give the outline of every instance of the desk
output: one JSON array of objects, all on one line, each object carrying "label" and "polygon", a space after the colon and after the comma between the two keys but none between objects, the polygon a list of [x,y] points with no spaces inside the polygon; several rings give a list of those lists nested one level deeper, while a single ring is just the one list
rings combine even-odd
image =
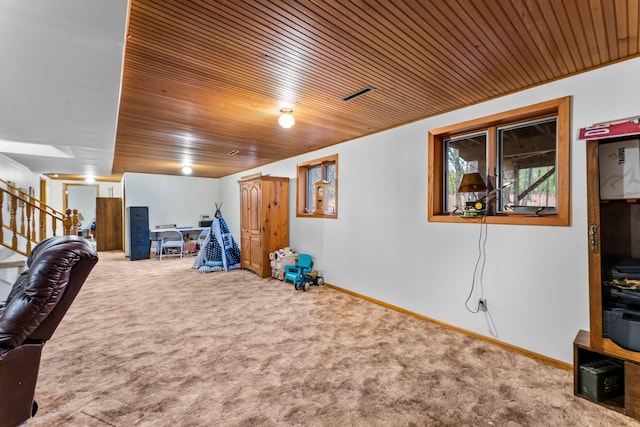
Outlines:
[{"label": "desk", "polygon": [[[179,231],[184,235],[198,234],[199,235],[201,231],[208,227],[177,227],[175,228],[158,228],[150,229],[150,233],[155,237],[157,237],[159,232],[160,233],[163,231],[175,230]],[[155,238],[151,240],[156,240]]]},{"label": "desk", "polygon": [[182,233],[183,237],[187,236],[187,241],[193,234],[197,240],[197,238],[202,230],[209,227],[177,227],[175,228],[158,228],[150,229],[151,240],[156,241],[156,256],[159,257],[161,248],[161,244],[160,233],[164,231],[178,231]]}]

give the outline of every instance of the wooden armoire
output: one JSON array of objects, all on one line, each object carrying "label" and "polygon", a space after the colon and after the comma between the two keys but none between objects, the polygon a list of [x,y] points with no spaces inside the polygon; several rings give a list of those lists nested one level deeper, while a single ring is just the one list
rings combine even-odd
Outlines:
[{"label": "wooden armoire", "polygon": [[96,245],[98,251],[123,250],[122,212],[123,210],[121,198],[110,198],[96,197]]},{"label": "wooden armoire", "polygon": [[289,245],[288,194],[289,178],[266,176],[259,176],[240,181],[241,209],[241,233],[240,237],[241,249],[241,261],[242,267],[253,271],[262,277],[271,277],[271,270],[269,253]]}]

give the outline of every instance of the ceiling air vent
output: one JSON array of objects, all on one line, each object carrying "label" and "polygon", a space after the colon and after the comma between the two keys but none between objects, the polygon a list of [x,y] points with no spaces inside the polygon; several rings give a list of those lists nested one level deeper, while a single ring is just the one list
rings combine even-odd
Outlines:
[{"label": "ceiling air vent", "polygon": [[349,101],[359,97],[375,89],[371,86],[367,86],[351,94],[347,95],[342,98],[342,101]]},{"label": "ceiling air vent", "polygon": [[239,152],[239,150],[233,150],[229,152],[228,151],[227,156],[234,156],[238,154]]}]

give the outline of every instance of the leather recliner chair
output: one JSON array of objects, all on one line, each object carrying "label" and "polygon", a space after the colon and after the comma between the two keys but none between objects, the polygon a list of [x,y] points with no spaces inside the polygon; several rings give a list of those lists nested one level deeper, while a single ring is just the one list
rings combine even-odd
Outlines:
[{"label": "leather recliner chair", "polygon": [[15,281],[4,304],[0,305],[0,427],[12,427],[24,422],[34,415],[37,408],[34,398],[42,348],[52,335],[98,260],[97,252],[87,240],[76,236],[56,236],[44,240],[35,246],[27,259],[27,269]]}]

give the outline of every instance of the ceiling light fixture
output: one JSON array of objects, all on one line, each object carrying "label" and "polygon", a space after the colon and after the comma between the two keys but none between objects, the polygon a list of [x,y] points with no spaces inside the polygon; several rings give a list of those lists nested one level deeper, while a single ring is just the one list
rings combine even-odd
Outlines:
[{"label": "ceiling light fixture", "polygon": [[280,126],[287,129],[292,127],[295,123],[295,119],[292,114],[293,110],[289,108],[283,108],[279,111],[282,113],[278,119],[278,124],[279,122]]},{"label": "ceiling light fixture", "polygon": [[190,165],[184,164],[182,170],[183,174],[188,175],[192,173],[192,167],[191,169]]},{"label": "ceiling light fixture", "polygon": [[85,182],[91,184],[93,184],[95,182],[95,178],[92,176],[88,176],[85,178]]}]

